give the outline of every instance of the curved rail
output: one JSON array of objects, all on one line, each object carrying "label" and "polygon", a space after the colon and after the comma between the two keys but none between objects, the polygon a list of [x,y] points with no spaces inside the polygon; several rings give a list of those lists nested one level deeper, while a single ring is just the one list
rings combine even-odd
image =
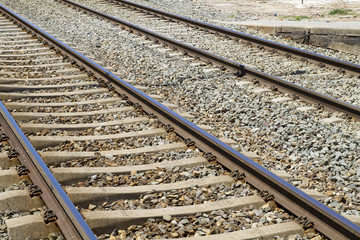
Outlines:
[{"label": "curved rail", "polygon": [[[275,201],[288,210],[298,216],[306,216],[309,220],[314,222],[317,229],[322,233],[330,238],[337,239],[356,239],[360,238],[360,228],[348,220],[326,207],[296,188],[230,147],[164,106],[126,82],[110,72],[84,56],[28,22],[20,18],[12,12],[7,12],[15,21],[23,26],[28,31],[39,36],[39,39],[65,56],[69,57],[72,62],[92,75],[101,82],[109,81],[106,83],[124,97],[135,104],[139,104],[146,113],[155,115],[161,122],[174,128],[176,133],[184,139],[190,139],[195,142],[196,146],[209,155],[216,157],[219,162],[229,169],[234,170],[238,170],[245,173],[247,182],[259,189],[266,189],[275,196]],[[5,11],[7,9],[0,5],[1,9]]]},{"label": "curved rail", "polygon": [[260,80],[266,84],[274,85],[278,88],[289,93],[294,94],[300,98],[313,103],[320,104],[329,109],[343,112],[353,117],[358,120],[360,119],[360,107],[320,93],[285,80],[265,73],[230,60],[205,51],[157,33],[138,26],[104,13],[69,0],[56,0],[65,3],[69,6],[75,7],[83,11],[103,18],[107,20],[121,25],[127,29],[146,36],[156,41],[160,41],[167,45],[187,52],[188,54],[206,61],[211,61],[215,64],[233,71],[240,76],[246,75]]},{"label": "curved rail", "polygon": [[307,51],[275,42],[236,31],[228,29],[204,22],[182,16],[140,4],[133,2],[125,0],[110,0],[110,2],[115,2],[124,4],[156,14],[189,24],[194,26],[203,28],[208,30],[226,35],[232,37],[247,41],[267,47],[302,57],[321,63],[326,64],[330,66],[343,69],[351,72],[356,74],[360,74],[360,65],[355,64],[347,62],[337,59]]}]

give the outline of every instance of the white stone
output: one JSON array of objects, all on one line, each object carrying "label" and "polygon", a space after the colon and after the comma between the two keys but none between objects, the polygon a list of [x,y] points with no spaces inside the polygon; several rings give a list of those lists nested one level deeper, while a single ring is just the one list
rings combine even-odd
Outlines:
[{"label": "white stone", "polygon": [[153,43],[153,41],[142,41],[144,42],[140,42],[140,44],[146,44]]},{"label": "white stone", "polygon": [[114,71],[115,69],[111,67],[105,67],[103,68],[109,71]]},{"label": "white stone", "polygon": [[297,110],[304,112],[318,110],[314,107],[301,107],[297,108]]},{"label": "white stone", "polygon": [[211,5],[219,7],[234,6],[234,4],[228,3],[214,3],[216,4],[211,4]]},{"label": "white stone", "polygon": [[179,115],[187,119],[194,119],[195,117],[194,116],[190,114],[185,112],[186,113],[183,112],[181,113],[179,113]]},{"label": "white stone", "polygon": [[331,118],[326,118],[321,120],[322,122],[326,124],[339,123],[344,121],[344,119],[333,117],[329,117]]},{"label": "white stone", "polygon": [[188,58],[183,58],[180,60],[187,61],[194,60],[194,58],[190,57],[186,57]]},{"label": "white stone", "polygon": [[202,70],[206,73],[217,71],[221,71],[220,70],[219,68],[211,68],[207,69]]},{"label": "white stone", "polygon": [[254,152],[239,152],[248,158],[252,159],[252,160],[261,158]]},{"label": "white stone", "polygon": [[285,97],[278,97],[280,98],[275,98],[271,100],[272,102],[277,103],[281,103],[289,101],[293,100],[291,99],[293,98]]},{"label": "white stone", "polygon": [[152,94],[148,95],[155,100],[158,101],[162,100],[162,97],[158,95]]},{"label": "white stone", "polygon": [[286,181],[290,181],[289,180],[292,176],[284,170],[269,170],[273,173],[279,177]]},{"label": "white stone", "polygon": [[211,126],[205,125],[196,125],[199,127],[203,130],[209,132],[214,130]]},{"label": "white stone", "polygon": [[301,189],[303,192],[317,200],[323,199],[327,197],[323,194],[314,189]]},{"label": "white stone", "polygon": [[270,92],[273,90],[266,88],[258,88],[260,89],[256,89],[255,88],[254,93],[258,94],[261,94],[265,92]]},{"label": "white stone", "polygon": [[234,140],[229,138],[220,138],[218,139],[228,145],[231,145],[236,144],[238,143]]},{"label": "white stone", "polygon": [[170,53],[169,56],[180,56],[184,54],[182,53],[179,52],[175,53]]},{"label": "white stone", "polygon": [[163,49],[158,49],[159,52],[163,52],[170,51],[173,49],[165,48],[161,48]]},{"label": "white stone", "polygon": [[150,48],[158,48],[164,46],[162,45],[158,44],[160,45],[154,45],[148,47]]},{"label": "white stone", "polygon": [[252,82],[246,81],[240,81],[235,83],[237,84],[235,85],[240,86],[245,86],[251,84],[252,84]]}]

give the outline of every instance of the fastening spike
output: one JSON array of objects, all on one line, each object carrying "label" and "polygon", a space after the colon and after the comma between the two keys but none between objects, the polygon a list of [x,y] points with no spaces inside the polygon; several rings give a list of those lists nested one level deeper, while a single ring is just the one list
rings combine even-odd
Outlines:
[{"label": "fastening spike", "polygon": [[55,222],[58,218],[55,214],[53,210],[47,210],[44,214],[44,220],[46,224],[50,223],[51,222]]},{"label": "fastening spike", "polygon": [[184,141],[188,148],[189,147],[195,146],[195,142],[188,138],[184,140]]},{"label": "fastening spike", "polygon": [[169,124],[165,126],[165,129],[167,133],[173,132],[174,130],[174,128]]},{"label": "fastening spike", "polygon": [[157,117],[156,116],[156,115],[152,113],[149,113],[147,116],[152,119]]},{"label": "fastening spike", "polygon": [[309,229],[314,227],[314,223],[308,220],[306,216],[299,216],[297,219],[297,220],[299,223],[300,224],[301,224],[304,229]]},{"label": "fastening spike", "polygon": [[16,169],[18,171],[18,175],[21,176],[28,175],[30,171],[23,165],[19,165],[21,166],[17,166]]},{"label": "fastening spike", "polygon": [[3,133],[0,135],[0,141],[4,142],[8,140],[9,139],[7,135]]},{"label": "fastening spike", "polygon": [[270,201],[274,200],[274,195],[270,194],[267,190],[264,190],[260,192],[261,197],[267,202]]},{"label": "fastening spike", "polygon": [[19,153],[14,149],[11,149],[8,153],[9,160],[10,159],[18,157]]},{"label": "fastening spike", "polygon": [[42,194],[42,190],[36,185],[30,185],[29,187],[30,195],[29,193],[30,197],[40,196]]},{"label": "fastening spike", "polygon": [[208,161],[216,161],[217,159],[217,157],[213,155],[211,154],[213,153],[207,152],[209,153],[205,153],[204,156]]},{"label": "fastening spike", "polygon": [[139,104],[137,103],[136,102],[133,106],[135,110],[141,110],[142,108],[143,107]]}]

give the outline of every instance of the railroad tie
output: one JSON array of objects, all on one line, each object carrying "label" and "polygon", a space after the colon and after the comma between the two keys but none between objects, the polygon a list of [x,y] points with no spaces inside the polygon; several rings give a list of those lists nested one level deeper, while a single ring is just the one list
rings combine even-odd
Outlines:
[{"label": "railroad tie", "polygon": [[43,152],[39,152],[41,157],[47,164],[52,165],[56,163],[59,163],[76,159],[82,159],[92,157],[96,157],[98,153],[101,156],[111,155],[114,156],[119,156],[133,154],[150,153],[159,152],[163,152],[175,150],[180,150],[187,149],[187,147],[184,143],[180,142],[178,143],[174,143],[159,145],[131,149],[115,150],[110,151],[90,152],[49,152],[51,151]]},{"label": "railroad tie", "polygon": [[67,184],[71,182],[82,181],[88,177],[94,175],[103,173],[122,174],[127,174],[143,172],[151,170],[158,168],[163,168],[165,165],[167,168],[184,167],[191,167],[203,165],[205,166],[208,165],[208,161],[201,157],[194,157],[192,158],[187,158],[174,161],[165,161],[157,163],[140,165],[133,166],[111,167],[94,167],[72,168],[73,167],[65,168],[53,168],[52,171],[54,175],[60,183]]},{"label": "railroad tie", "polygon": [[150,218],[163,218],[164,215],[169,215],[173,217],[178,217],[186,215],[194,215],[198,213],[212,212],[221,209],[223,210],[228,209],[233,209],[233,210],[245,208],[251,205],[258,209],[265,204],[264,200],[256,195],[251,196],[245,196],[245,197],[222,200],[200,204],[186,206],[162,208],[158,209],[125,210],[112,210],[110,215],[108,211],[83,211],[81,212],[91,229],[96,233],[101,233],[110,232],[115,228],[122,227],[120,228],[125,229],[131,225],[140,225]]},{"label": "railroad tie", "polygon": [[[40,215],[27,215],[29,216],[24,216],[16,218],[5,220],[6,225],[8,230],[8,234],[10,238],[15,239],[25,239],[29,237],[33,239],[47,238],[50,233],[55,233],[60,232],[55,223],[51,223],[47,224],[44,221],[43,217]],[[36,231],[33,230],[36,229]]]}]

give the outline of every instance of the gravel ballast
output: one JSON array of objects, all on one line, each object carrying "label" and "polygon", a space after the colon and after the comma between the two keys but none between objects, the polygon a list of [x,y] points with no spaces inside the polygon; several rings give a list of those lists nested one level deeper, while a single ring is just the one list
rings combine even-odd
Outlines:
[{"label": "gravel ballast", "polygon": [[[32,21],[39,22],[68,41],[75,43],[78,48],[102,61],[108,66],[114,67],[124,79],[140,82],[151,89],[148,93],[161,95],[166,100],[179,105],[182,111],[188,112],[197,117],[192,121],[197,124],[207,123],[213,127],[215,136],[231,138],[237,141],[241,150],[255,152],[262,158],[258,162],[269,169],[285,170],[292,175],[290,182],[297,187],[315,189],[327,196],[322,202],[342,213],[360,215],[358,176],[360,176],[359,139],[356,132],[360,130],[359,123],[347,119],[342,113],[332,113],[321,109],[311,112],[301,112],[296,108],[309,105],[295,100],[283,103],[272,103],[273,98],[288,96],[274,91],[257,94],[253,90],[264,87],[256,84],[244,85],[238,84],[239,79],[225,72],[220,73],[214,72],[204,73],[202,66],[191,66],[179,57],[169,58],[155,49],[139,43],[134,36],[123,31],[111,24],[101,21],[67,8],[63,5],[49,0],[37,1],[16,1],[4,0],[7,6],[20,11]],[[339,117],[345,120],[341,123],[326,125],[321,120],[330,117]]]},{"label": "gravel ballast", "polygon": [[[145,18],[139,13],[131,9],[125,9],[113,7],[117,5],[106,5],[94,0],[90,1],[78,0],[76,1],[84,5],[121,19],[180,41],[235,61],[249,67],[254,68],[269,74],[306,87],[311,89],[356,105],[360,105],[360,86],[357,76],[338,72],[334,70],[319,67],[318,64],[314,64],[298,58],[290,57],[285,57],[280,54],[267,51],[254,46],[251,47],[243,42],[238,42],[188,27],[184,24],[164,22],[162,19],[143,15]],[[344,57],[352,54],[344,54]]]}]

